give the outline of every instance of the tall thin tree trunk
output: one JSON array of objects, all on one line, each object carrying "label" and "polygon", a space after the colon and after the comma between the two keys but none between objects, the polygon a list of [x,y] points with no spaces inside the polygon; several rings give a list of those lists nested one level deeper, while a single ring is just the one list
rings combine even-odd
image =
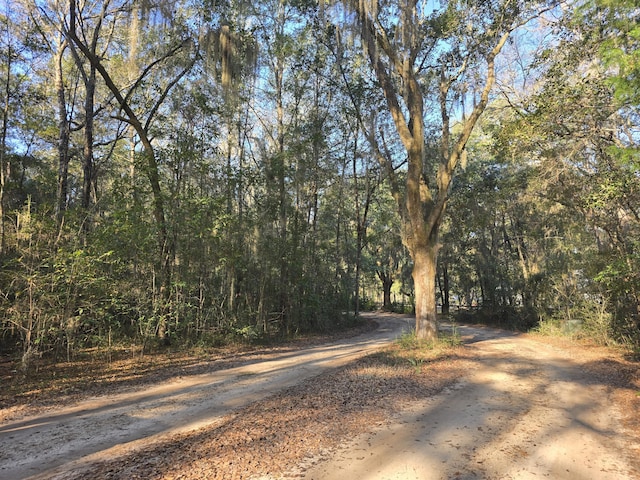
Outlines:
[{"label": "tall thin tree trunk", "polygon": [[355,270],[354,303],[354,315],[358,317],[360,306],[360,296],[359,292],[360,288],[361,262],[363,243],[364,242],[365,224],[366,218],[362,218],[360,206],[360,195],[358,189],[357,158],[357,153],[358,145],[357,141],[358,135],[355,134],[352,156],[352,169],[353,177],[354,199],[356,222],[356,247]]},{"label": "tall thin tree trunk", "polygon": [[[235,180],[232,162],[233,150],[236,140],[233,136],[234,130],[234,125],[233,118],[227,119],[226,165],[227,186],[226,191],[226,211],[230,218],[234,214]],[[236,287],[236,280],[237,274],[234,263],[230,262],[226,271],[227,275],[228,293],[228,308],[231,313],[235,310]],[[236,232],[230,231],[228,241],[232,246],[232,250],[236,248]]]},{"label": "tall thin tree trunk", "polygon": [[68,118],[63,76],[62,65],[63,54],[66,49],[67,45],[66,41],[61,41],[58,46],[54,61],[55,67],[55,85],[57,96],[59,122],[58,120],[58,178],[56,198],[56,207],[55,211],[56,219],[59,225],[61,224],[67,207],[68,197],[68,179],[69,157],[70,127]]},{"label": "tall thin tree trunk", "polygon": [[390,281],[385,281],[387,282],[383,282],[383,309],[386,311],[392,311],[391,292],[392,282]]},{"label": "tall thin tree trunk", "polygon": [[347,158],[346,151],[343,161],[341,176],[339,180],[338,197],[338,204],[336,214],[336,219],[335,223],[336,227],[335,236],[335,277],[336,283],[341,278],[341,238],[342,234],[341,227],[342,215],[344,203],[344,189],[346,174],[346,166]]},{"label": "tall thin tree trunk", "polygon": [[10,103],[11,86],[12,50],[10,43],[8,49],[6,71],[6,76],[4,84],[4,103],[2,113],[2,127],[0,141],[0,255],[4,254],[6,247],[5,216],[5,193],[7,178],[10,170],[8,165],[7,158],[6,142],[8,133],[8,127]]},{"label": "tall thin tree trunk", "polygon": [[94,66],[90,64],[90,72],[85,83],[86,94],[85,103],[85,123],[84,138],[83,161],[83,178],[82,201],[82,206],[86,213],[89,210],[91,202],[91,192],[93,177],[93,154],[94,132],[94,103],[96,83],[96,70]]},{"label": "tall thin tree trunk", "polygon": [[[279,305],[281,317],[286,329],[289,329],[287,312],[288,300],[288,277],[287,238],[287,229],[286,169],[285,148],[284,105],[284,60],[280,52],[275,63],[276,113],[277,128],[276,139],[276,178],[278,185],[279,217],[280,263],[279,296]],[[284,29],[284,4],[282,0],[278,4],[278,25],[280,29]]]}]

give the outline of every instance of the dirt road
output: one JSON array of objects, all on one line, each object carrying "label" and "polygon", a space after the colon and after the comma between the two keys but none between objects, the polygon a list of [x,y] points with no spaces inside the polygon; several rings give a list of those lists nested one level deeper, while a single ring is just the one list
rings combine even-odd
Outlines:
[{"label": "dirt road", "polygon": [[226,414],[289,386],[297,384],[328,369],[341,366],[389,343],[411,326],[407,318],[384,317],[379,320],[380,327],[376,331],[338,342],[283,354],[273,355],[259,361],[209,374],[186,377],[135,392],[97,398],[38,416],[0,424],[0,480],[16,480],[28,478],[65,478],[65,472],[95,461],[109,459],[155,442],[174,434],[213,424]]},{"label": "dirt road", "polygon": [[[623,434],[606,386],[595,381],[566,351],[525,337],[494,329],[457,326],[472,361],[466,375],[451,380],[452,386],[440,394],[416,403],[379,428],[296,469],[295,477],[319,480],[440,479],[635,479],[628,457],[630,439]],[[215,427],[228,413],[339,366],[350,364],[353,360],[388,343],[411,325],[409,319],[382,315],[378,331],[339,342],[302,350],[275,354],[243,366],[175,380],[139,391],[97,398],[38,416],[0,424],[0,479],[63,479],[95,462],[130,458],[127,454],[160,445],[175,445],[175,435],[205,426]],[[198,478],[226,478],[223,472],[212,471],[215,476]],[[114,478],[129,478],[125,472]]]},{"label": "dirt road", "polygon": [[619,413],[612,405],[606,387],[598,383],[563,350],[511,333],[485,328],[458,327],[463,339],[474,350],[475,366],[468,376],[441,394],[416,405],[393,422],[373,433],[359,437],[328,461],[320,463],[306,472],[303,478],[318,480],[341,480],[348,478],[363,480],[518,479],[617,480],[637,478],[629,465],[629,440],[622,432],[619,422]]}]

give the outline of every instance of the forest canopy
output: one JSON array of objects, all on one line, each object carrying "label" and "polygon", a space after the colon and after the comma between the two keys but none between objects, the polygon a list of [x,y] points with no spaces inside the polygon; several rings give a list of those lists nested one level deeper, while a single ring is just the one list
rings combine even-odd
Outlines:
[{"label": "forest canopy", "polygon": [[416,313],[416,332],[424,338],[434,338],[442,315],[516,328],[578,332],[602,342],[640,346],[640,170],[638,118],[640,101],[640,12],[634,0],[543,1],[373,0],[334,2],[327,0],[99,0],[0,0],[0,348],[21,358],[24,369],[36,354],[68,359],[84,348],[136,343],[144,348],[164,344],[213,345],[237,339],[252,340],[342,328],[367,307]]}]

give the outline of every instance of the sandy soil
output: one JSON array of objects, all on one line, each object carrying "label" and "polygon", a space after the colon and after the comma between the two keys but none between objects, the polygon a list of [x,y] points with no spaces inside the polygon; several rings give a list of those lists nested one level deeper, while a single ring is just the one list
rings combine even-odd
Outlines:
[{"label": "sandy soil", "polygon": [[467,376],[441,394],[417,403],[384,428],[362,435],[328,460],[305,472],[303,478],[328,480],[357,479],[536,479],[540,478],[617,480],[639,478],[633,471],[632,445],[636,440],[625,434],[620,422],[621,412],[613,405],[609,387],[597,381],[584,365],[573,361],[572,353],[525,337],[489,329],[459,327],[475,359],[474,368]]},{"label": "sandy soil", "polygon": [[330,369],[342,366],[391,342],[411,326],[408,318],[381,317],[378,322],[381,326],[373,332],[345,340],[292,352],[269,355],[243,366],[216,371],[212,373],[178,378],[156,385],[147,386],[142,390],[95,398],[39,415],[0,424],[0,479],[49,478],[67,478],[70,470],[78,470],[94,462],[115,458],[161,441],[173,435],[217,424],[231,412]]},{"label": "sandy soil", "polygon": [[95,398],[33,416],[0,423],[0,479],[44,478],[175,479],[274,479],[278,478],[339,479],[520,479],[539,478],[570,479],[638,479],[639,428],[632,428],[640,406],[638,368],[601,349],[586,349],[488,328],[457,326],[465,346],[444,356],[422,357],[400,364],[388,353],[365,355],[386,345],[411,323],[406,317],[378,316],[381,327],[377,332],[321,346],[270,355],[243,366],[170,380],[136,391]]}]

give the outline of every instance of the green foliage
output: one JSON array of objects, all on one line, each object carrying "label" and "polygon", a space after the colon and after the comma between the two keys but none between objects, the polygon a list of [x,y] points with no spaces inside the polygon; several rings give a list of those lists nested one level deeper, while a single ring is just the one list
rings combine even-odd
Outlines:
[{"label": "green foliage", "polygon": [[602,345],[611,345],[618,342],[617,331],[614,321],[613,309],[608,304],[608,297],[603,292],[597,290],[597,285],[586,287],[583,279],[572,276],[566,275],[554,281],[553,288],[555,294],[551,298],[546,312],[542,313],[539,323],[535,330],[540,334],[552,336],[567,336],[575,338],[588,338]]},{"label": "green foliage", "polygon": [[[401,240],[398,206],[389,190],[390,171],[381,171],[364,129],[372,127],[395,167],[396,183],[405,181],[404,154],[375,79],[357,42],[334,25],[320,29],[317,5],[306,0],[282,2],[208,2],[206,12],[179,0],[172,11],[157,10],[160,22],[145,14],[137,37],[127,15],[108,16],[97,39],[111,76],[137,115],[153,114],[146,126],[157,160],[158,186],[150,184],[154,174],[139,144],[101,78],[97,79],[91,205],[81,209],[85,122],[81,116],[86,93],[80,69],[71,49],[63,50],[61,91],[51,77],[56,45],[44,45],[40,38],[59,27],[50,23],[60,12],[39,10],[2,21],[18,28],[11,41],[16,63],[0,68],[11,86],[7,141],[3,157],[6,249],[0,255],[0,336],[27,368],[40,355],[69,360],[82,348],[137,344],[143,350],[190,345],[215,346],[227,342],[260,342],[310,331],[330,331],[355,321],[344,312],[380,308],[383,289],[392,288],[386,309],[412,312],[411,260]],[[521,329],[540,321],[540,330],[556,328],[607,342],[640,343],[640,244],[637,124],[639,32],[633,0],[595,0],[557,26],[554,44],[522,78],[537,88],[488,105],[488,117],[465,146],[465,161],[453,184],[440,233],[439,296],[462,308],[459,319]],[[471,70],[457,77],[463,59],[469,66],[485,54],[503,22],[534,6],[528,2],[449,2],[420,22],[420,29],[399,33],[396,5],[382,1],[380,18],[394,46],[409,34],[415,34],[416,58],[426,67],[446,57],[445,70],[461,81],[449,91],[450,112],[459,112],[476,101],[478,80]],[[61,222],[54,221],[60,157],[57,100],[64,97],[70,118],[68,193]],[[424,178],[431,189],[440,151],[440,117],[428,116]],[[155,65],[136,81],[146,62],[181,46],[176,52]],[[408,350],[432,348],[406,336],[399,343]],[[433,70],[418,78],[430,86],[440,75]],[[164,222],[153,214],[159,201],[164,205]],[[439,100],[426,88],[425,106]],[[197,63],[182,77],[175,76],[194,59]],[[215,35],[190,30],[202,23]],[[459,341],[455,333],[442,341],[454,345]],[[412,353],[416,369],[423,368],[419,355]],[[94,19],[86,17],[78,27],[90,27]],[[8,60],[8,43],[0,52]]]},{"label": "green foliage", "polygon": [[[594,301],[584,301],[577,305],[573,305],[569,308],[564,307],[562,313],[558,312],[542,318],[533,330],[541,335],[557,337],[587,338],[601,345],[615,346],[618,342],[612,314],[606,308],[605,304]],[[568,311],[570,318],[570,321],[565,315]]]},{"label": "green foliage", "polygon": [[18,215],[20,228],[17,232],[17,243],[10,256],[6,256],[3,261],[2,290],[5,307],[2,322],[20,337],[23,347],[23,369],[28,369],[29,358],[36,354],[52,354],[56,357],[64,352],[68,360],[76,348],[95,345],[99,340],[114,324],[109,312],[112,307],[113,285],[109,273],[114,267],[113,251],[102,252],[83,246],[72,235],[76,233],[65,230],[59,231],[49,218],[31,210],[29,204]]},{"label": "green foliage", "polygon": [[[635,206],[638,201],[637,146],[634,132],[625,129],[637,106],[631,95],[629,69],[636,61],[632,52],[637,21],[629,12],[630,4],[624,1],[588,2],[566,18],[557,44],[540,56],[540,67],[544,74],[538,91],[529,96],[516,117],[502,128],[495,146],[533,167],[527,185],[535,201],[554,216],[541,215],[544,238],[559,239],[542,243],[544,255],[535,275],[537,287],[532,305],[540,319],[539,330],[591,337],[600,343],[637,342],[639,284],[636,277],[639,225]],[[520,214],[528,223],[533,220],[530,207]]]},{"label": "green foliage", "polygon": [[592,5],[588,4],[585,8],[587,13],[592,13],[594,8],[606,20],[607,34],[600,47],[603,60],[610,66],[615,67],[616,73],[607,79],[614,88],[616,99],[623,105],[636,106],[640,104],[640,26],[637,16],[637,3],[633,0],[595,0]]},{"label": "green foliage", "polygon": [[555,337],[560,337],[566,335],[559,320],[551,318],[542,318],[538,323],[532,331],[536,333],[544,336]]}]

